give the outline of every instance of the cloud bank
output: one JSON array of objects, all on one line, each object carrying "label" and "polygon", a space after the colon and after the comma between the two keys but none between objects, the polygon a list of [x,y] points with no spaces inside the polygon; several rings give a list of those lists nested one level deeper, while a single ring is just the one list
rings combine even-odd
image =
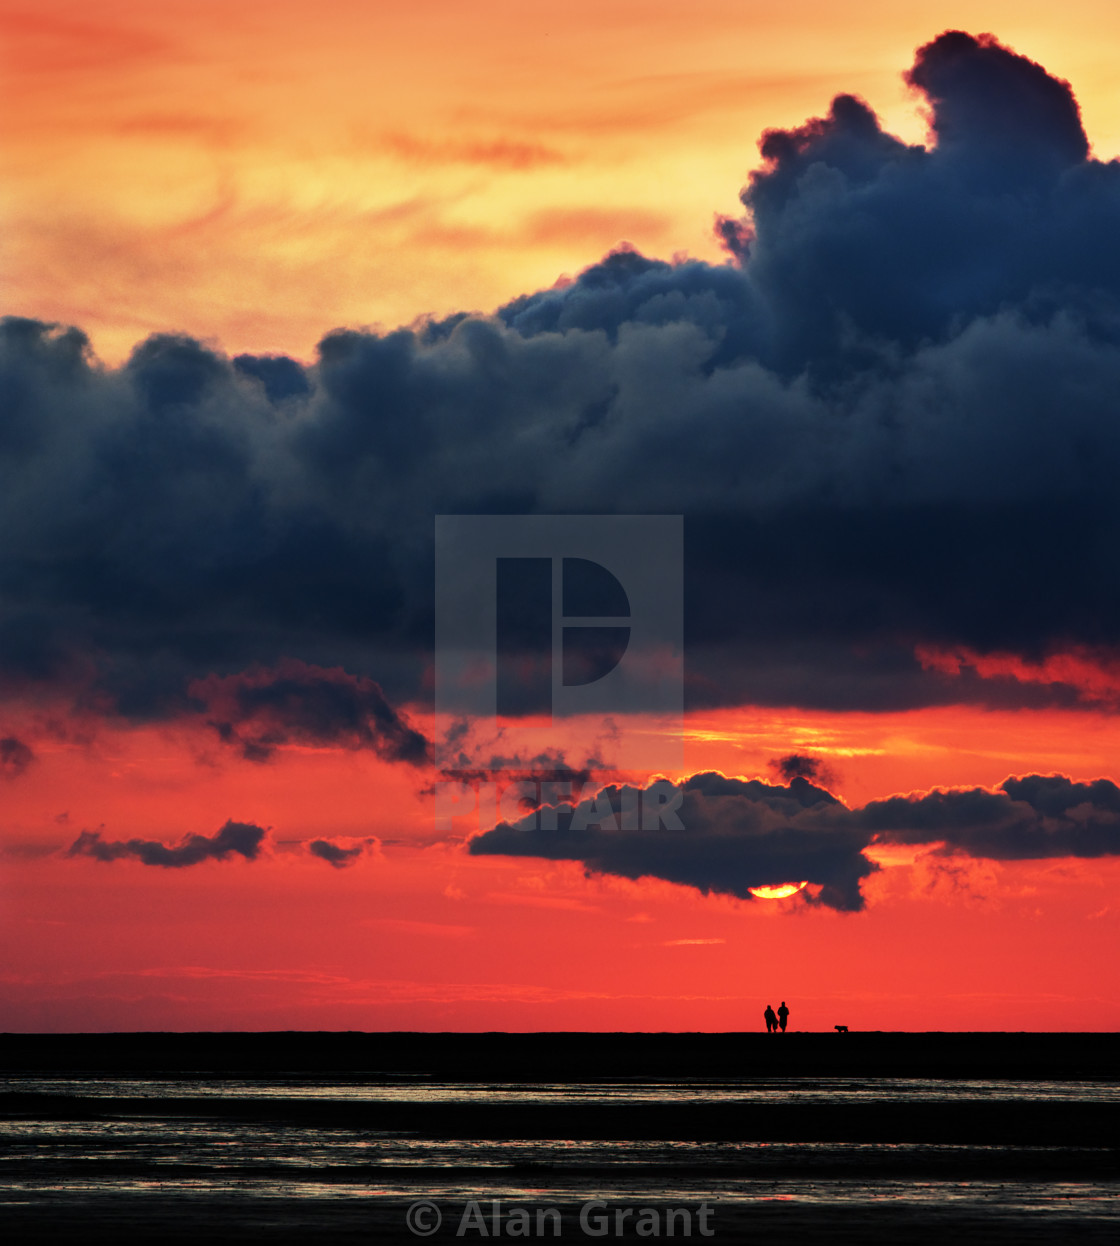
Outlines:
[{"label": "cloud bank", "polygon": [[282,357],[236,356],[171,333],[148,338],[121,369],[100,366],[80,331],[11,318],[0,329],[0,688],[13,695],[47,686],[96,711],[141,719],[195,712],[189,686],[208,677],[224,708],[211,719],[246,756],[264,757],[282,741],[332,741],[413,763],[423,749],[393,707],[424,698],[432,635],[432,523],[435,513],[685,513],[689,704],[745,703],[876,710],[965,701],[994,705],[1115,704],[1115,693],[921,662],[917,649],[1019,654],[1034,661],[1064,649],[1111,656],[1120,642],[1120,430],[1114,413],[1120,385],[1120,164],[1092,158],[1071,88],[991,38],[948,32],[920,49],[907,77],[931,119],[928,145],[908,145],[884,131],[866,102],[841,94],[822,117],[763,136],[762,162],[743,191],[744,220],[719,222],[729,263],[665,263],[620,249],[564,287],[523,295],[489,317],[465,314],[388,333],[341,328],[324,336],[312,367]]},{"label": "cloud bank", "polygon": [[591,872],[636,879],[651,877],[749,901],[751,888],[797,881],[813,884],[803,901],[843,911],[858,911],[865,905],[861,882],[878,869],[866,850],[889,844],[921,845],[940,853],[1008,861],[1065,857],[1090,858],[1120,855],[1120,788],[1107,779],[1082,784],[1059,775],[1009,778],[997,789],[954,789],[895,796],[850,809],[800,775],[783,787],[704,772],[681,783],[676,818],[656,827],[632,813],[642,807],[643,793],[633,788],[607,787],[575,805],[547,805],[514,823],[504,822],[470,839],[469,850],[474,855],[503,855],[579,861]]}]

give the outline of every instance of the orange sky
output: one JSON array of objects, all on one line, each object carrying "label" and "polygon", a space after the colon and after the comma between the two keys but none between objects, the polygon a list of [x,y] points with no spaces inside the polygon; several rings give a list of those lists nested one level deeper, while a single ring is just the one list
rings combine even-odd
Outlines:
[{"label": "orange sky", "polygon": [[[105,360],[118,361],[150,331],[186,331],[233,351],[288,352],[307,360],[327,329],[483,309],[576,272],[623,239],[653,255],[717,258],[712,214],[734,212],[762,130],[823,112],[836,91],[862,93],[894,131],[919,142],[924,126],[900,80],[916,46],[948,27],[987,30],[1074,84],[1097,155],[1120,153],[1120,6],[1098,2],[891,3],[576,0],[563,6],[418,0],[406,6],[347,0],[173,0],[145,6],[124,0],[0,0],[0,224],[4,312],[80,324]],[[868,911],[851,915],[786,903],[745,903],[651,880],[586,877],[578,864],[470,856],[434,834],[425,776],[346,750],[284,749],[266,766],[221,754],[204,728],[66,724],[40,706],[11,708],[3,726],[33,743],[39,760],[0,792],[0,1030],[170,1028],[735,1029],[759,1027],[765,1002],[791,1001],[794,1029],[1120,1029],[1120,1004],[1091,946],[1116,946],[1120,865],[1114,860],[993,863],[896,853],[866,885]],[[767,777],[770,759],[799,750],[825,759],[847,804],[939,784],[994,786],[1011,772],[1120,777],[1120,723],[1098,711],[998,712],[956,708],[900,714],[830,714],[743,708],[689,719],[686,768]],[[165,840],[215,831],[230,817],[272,828],[266,857],[170,870],[60,856],[81,830]],[[378,841],[353,869],[338,870],[301,852],[313,837]]]},{"label": "orange sky", "polygon": [[757,0],[577,0],[562,6],[422,0],[405,6],[354,0],[249,0],[234,6],[212,0],[176,0],[144,5],[127,0],[2,0],[1,266],[7,312],[80,324],[106,360],[117,361],[150,331],[182,331],[217,340],[227,351],[286,351],[307,360],[322,333],[338,325],[395,324],[463,309],[489,311],[505,300],[578,271],[623,239],[654,255],[718,256],[710,233],[714,212],[733,213],[762,130],[821,114],[839,90],[864,94],[892,129],[917,142],[925,131],[900,78],[916,47],[947,27],[988,30],[1075,84],[1098,155],[1120,152],[1120,92],[1111,55],[1120,37],[1120,11],[1106,0],[1084,0],[1057,7],[1034,0],[901,4],[878,0],[840,7],[814,0],[775,5]]}]

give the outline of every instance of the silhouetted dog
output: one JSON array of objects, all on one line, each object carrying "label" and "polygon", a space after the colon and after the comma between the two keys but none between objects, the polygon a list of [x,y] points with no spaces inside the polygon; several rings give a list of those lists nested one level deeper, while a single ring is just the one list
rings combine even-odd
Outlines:
[{"label": "silhouetted dog", "polygon": [[833,1028],[839,1033],[849,1033],[847,1025],[837,1025]]}]

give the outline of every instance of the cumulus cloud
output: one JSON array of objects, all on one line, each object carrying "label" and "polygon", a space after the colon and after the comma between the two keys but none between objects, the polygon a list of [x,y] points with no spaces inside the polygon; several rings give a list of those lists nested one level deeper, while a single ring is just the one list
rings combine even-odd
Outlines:
[{"label": "cumulus cloud", "polygon": [[918,51],[916,64],[906,75],[907,82],[925,95],[932,109],[932,125],[938,151],[986,186],[1033,185],[1050,182],[1086,160],[1090,149],[1082,127],[1080,113],[1070,85],[1049,75],[1043,67],[1024,57],[1010,55],[991,34],[974,38],[961,31],[947,32]]},{"label": "cumulus cloud", "polygon": [[[1120,788],[1105,778],[1084,784],[1059,775],[1009,778],[997,789],[950,789],[895,796],[850,809],[804,777],[795,775],[785,787],[708,772],[692,776],[676,788],[662,781],[644,790],[610,786],[583,798],[574,806],[545,806],[514,823],[503,822],[471,839],[470,853],[581,861],[591,872],[633,878],[651,877],[749,900],[751,888],[794,881],[814,884],[804,901],[848,912],[863,908],[862,881],[878,868],[866,852],[880,844],[925,845],[943,854],[1002,860],[1120,855]],[[646,816],[658,808],[672,811],[664,818]]]},{"label": "cumulus cloud", "polygon": [[[273,355],[234,358],[176,334],[150,337],[120,369],[99,366],[80,331],[9,318],[0,329],[0,583],[0,689],[55,686],[85,706],[141,719],[191,712],[191,681],[240,678],[252,708],[217,717],[239,748],[267,752],[277,739],[319,739],[413,761],[420,744],[379,714],[372,681],[391,707],[425,696],[432,631],[432,521],[435,513],[685,513],[688,691],[691,705],[745,702],[873,711],[961,701],[1013,706],[1077,704],[1079,689],[922,663],[918,649],[1017,654],[1036,660],[1071,646],[1112,654],[1120,643],[1120,431],[1114,409],[1120,386],[1120,164],[1092,159],[1071,87],[991,38],[950,31],[920,49],[906,77],[929,115],[929,141],[911,146],[885,131],[867,102],[842,94],[817,119],[763,136],[760,163],[743,191],[744,219],[719,223],[729,263],[664,263],[623,248],[563,286],[518,297],[491,317],[464,314],[393,332],[338,330],[324,336],[312,367]],[[313,691],[303,683],[270,701],[245,668],[279,671],[286,659],[347,675]],[[342,717],[320,730],[320,696]]]},{"label": "cumulus cloud", "polygon": [[132,858],[146,865],[167,868],[180,868],[196,865],[208,860],[226,860],[232,855],[238,855],[250,861],[258,858],[266,831],[257,825],[229,820],[211,837],[193,833],[176,846],[169,846],[160,841],[133,839],[126,841],[106,841],[99,832],[83,831],[68,850],[67,856],[88,856],[99,861],[108,862]]}]

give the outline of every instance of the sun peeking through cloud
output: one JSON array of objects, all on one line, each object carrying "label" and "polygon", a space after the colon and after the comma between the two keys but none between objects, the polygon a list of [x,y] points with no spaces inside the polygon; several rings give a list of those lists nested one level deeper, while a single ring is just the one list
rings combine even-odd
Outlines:
[{"label": "sun peeking through cloud", "polygon": [[754,887],[748,889],[750,894],[758,898],[775,900],[788,898],[801,890],[807,885],[807,880],[796,883],[787,883]]}]

